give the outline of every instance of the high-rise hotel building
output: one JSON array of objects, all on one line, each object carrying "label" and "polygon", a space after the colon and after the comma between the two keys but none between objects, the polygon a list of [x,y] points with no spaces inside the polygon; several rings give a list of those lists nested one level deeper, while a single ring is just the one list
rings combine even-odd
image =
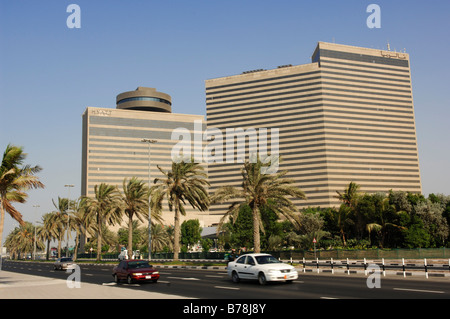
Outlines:
[{"label": "high-rise hotel building", "polygon": [[[275,69],[249,71],[242,74],[206,80],[207,126],[217,128],[224,132],[228,128],[279,128],[279,153],[282,160],[279,169],[289,171],[288,175],[306,193],[308,200],[294,200],[299,208],[310,206],[339,207],[335,191],[342,191],[352,181],[360,185],[363,192],[386,192],[391,189],[421,193],[421,188],[412,91],[409,54],[404,53],[319,42],[312,56],[312,63],[301,65],[284,65]],[[240,163],[209,163],[208,170],[212,192],[220,186],[229,185],[241,187]],[[221,214],[228,208],[226,204],[210,207],[210,214]]]},{"label": "high-rise hotel building", "polygon": [[[175,114],[171,112],[171,97],[167,94],[157,91],[153,88],[138,87],[136,90],[119,94],[116,99],[116,108],[87,107],[82,117],[83,126],[82,143],[82,195],[93,196],[95,184],[106,183],[117,186],[121,191],[124,179],[136,177],[147,183],[151,179],[164,177],[156,165],[167,171],[171,169],[172,159],[171,152],[173,147],[178,141],[172,139],[172,132],[179,127],[195,133],[195,121],[200,121],[205,130],[204,115]],[[201,225],[208,226],[212,223],[207,212],[199,212],[186,205],[187,219],[199,218]],[[173,214],[166,208],[163,212],[163,218],[166,224],[173,224]],[[156,143],[146,142],[142,139],[156,141]]]}]

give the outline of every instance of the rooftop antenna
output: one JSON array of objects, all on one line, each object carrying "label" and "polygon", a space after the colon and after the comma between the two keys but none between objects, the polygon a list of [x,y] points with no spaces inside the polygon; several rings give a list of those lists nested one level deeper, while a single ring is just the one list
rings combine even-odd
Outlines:
[{"label": "rooftop antenna", "polygon": [[390,51],[390,44],[388,40],[387,45],[387,50]]}]

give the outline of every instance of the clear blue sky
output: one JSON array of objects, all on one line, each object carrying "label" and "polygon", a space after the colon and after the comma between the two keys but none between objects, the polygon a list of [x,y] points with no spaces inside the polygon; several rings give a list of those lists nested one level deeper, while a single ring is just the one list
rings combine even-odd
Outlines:
[{"label": "clear blue sky", "polygon": [[[43,170],[39,175],[47,187],[43,190],[31,190],[28,202],[16,206],[28,221],[38,220],[42,214],[53,210],[52,199],[68,196],[65,184],[76,184],[71,191],[71,198],[80,196],[81,168],[81,116],[87,106],[115,108],[115,95],[142,86],[154,87],[173,96],[173,113],[206,114],[204,79],[239,74],[245,70],[274,68],[279,65],[308,63],[318,40],[385,50],[388,40],[392,50],[405,50],[410,54],[421,174],[424,195],[435,193],[450,194],[450,129],[449,86],[450,66],[448,62],[450,49],[450,1],[378,1],[228,0],[90,1],[72,0],[14,1],[0,0],[0,147],[1,154],[8,143],[23,146],[28,155],[26,163],[42,165]],[[81,7],[81,29],[68,29],[66,7],[73,2]],[[373,2],[381,7],[381,29],[368,29],[366,7]],[[7,215],[4,236],[13,228],[13,221]],[[36,216],[33,205],[40,205]]]}]

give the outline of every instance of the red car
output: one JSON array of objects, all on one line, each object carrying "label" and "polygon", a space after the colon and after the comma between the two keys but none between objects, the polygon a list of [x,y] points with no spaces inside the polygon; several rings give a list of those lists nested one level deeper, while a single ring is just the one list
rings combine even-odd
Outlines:
[{"label": "red car", "polygon": [[119,263],[119,265],[113,268],[113,276],[116,283],[118,283],[122,280],[126,280],[128,284],[135,282],[149,281],[156,282],[159,278],[159,272],[148,263],[148,261],[142,260],[124,260]]}]

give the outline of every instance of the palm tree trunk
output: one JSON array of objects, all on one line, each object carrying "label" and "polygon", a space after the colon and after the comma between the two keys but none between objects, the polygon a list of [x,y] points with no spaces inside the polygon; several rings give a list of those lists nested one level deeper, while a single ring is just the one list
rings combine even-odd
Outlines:
[{"label": "palm tree trunk", "polygon": [[76,261],[78,252],[79,239],[79,235],[80,237],[78,230],[76,234],[76,239],[75,243],[74,252],[73,260]]},{"label": "palm tree trunk", "polygon": [[96,260],[99,261],[101,260],[101,251],[102,239],[102,235],[101,220],[99,216],[98,218],[98,229],[97,246],[97,256]]},{"label": "palm tree trunk", "polygon": [[128,230],[128,243],[127,247],[128,253],[128,259],[132,259],[132,237],[133,233],[132,216],[134,214],[130,213],[129,215]]},{"label": "palm tree trunk", "polygon": [[176,203],[175,206],[174,228],[174,258],[172,258],[176,261],[178,261],[179,257],[180,243],[180,213],[178,207],[178,203]]},{"label": "palm tree trunk", "polygon": [[256,206],[252,208],[253,222],[253,228],[254,248],[254,252],[256,253],[260,253],[260,233],[259,228],[260,228],[258,215],[259,213],[258,207],[255,205]]},{"label": "palm tree trunk", "polygon": [[61,234],[59,234],[58,241],[58,258],[61,258],[61,244],[62,240],[61,236],[62,238]]},{"label": "palm tree trunk", "polygon": [[345,245],[346,247],[346,240],[345,233],[343,229],[340,230],[341,234],[344,247]]},{"label": "palm tree trunk", "polygon": [[49,260],[50,248],[50,239],[47,239],[47,247],[46,258],[47,262]]},{"label": "palm tree trunk", "polygon": [[3,206],[1,198],[0,200],[0,212],[1,216],[0,219],[0,247],[2,247],[2,236],[4,228],[4,222],[5,212]]}]

